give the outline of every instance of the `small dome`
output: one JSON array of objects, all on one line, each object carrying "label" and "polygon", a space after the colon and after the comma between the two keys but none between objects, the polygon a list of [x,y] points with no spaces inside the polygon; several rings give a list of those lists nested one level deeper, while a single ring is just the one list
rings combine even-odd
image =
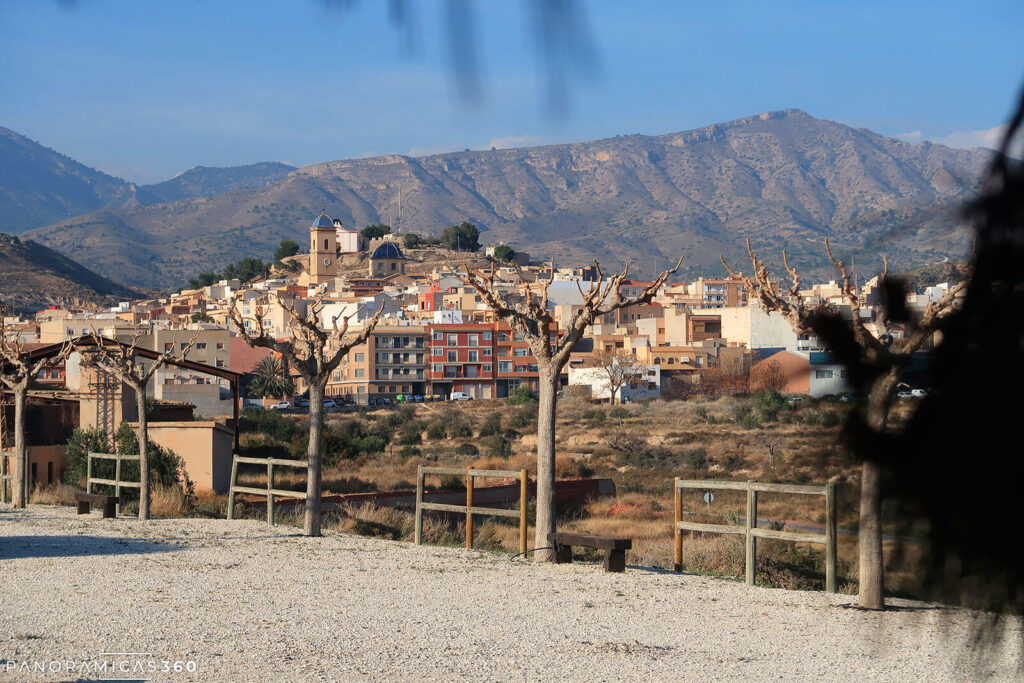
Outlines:
[{"label": "small dome", "polygon": [[372,259],[405,259],[398,245],[390,241],[384,241],[374,250],[370,257]]},{"label": "small dome", "polygon": [[322,211],[320,215],[314,222],[311,226],[312,229],[319,228],[335,228],[334,223],[331,218],[326,215],[325,211]]}]

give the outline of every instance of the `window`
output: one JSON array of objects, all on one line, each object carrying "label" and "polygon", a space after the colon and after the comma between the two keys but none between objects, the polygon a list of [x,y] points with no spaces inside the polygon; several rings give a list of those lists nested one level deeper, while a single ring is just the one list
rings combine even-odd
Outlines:
[{"label": "window", "polygon": [[517,332],[513,334],[513,340],[516,341],[524,341],[524,337],[519,333]]},{"label": "window", "polygon": [[492,370],[492,364],[488,363],[484,363],[482,367],[484,373],[490,373]]},{"label": "window", "polygon": [[479,352],[475,350],[468,351],[468,362],[479,362]]},{"label": "window", "polygon": [[513,363],[510,361],[500,361],[498,364],[498,372],[512,372],[513,368]]},{"label": "window", "polygon": [[329,249],[329,245],[328,240],[326,237],[324,240],[324,246],[323,248],[325,251]]},{"label": "window", "polygon": [[216,367],[221,368],[225,367],[225,362],[221,359],[216,359],[215,363]]},{"label": "window", "polygon": [[458,362],[457,354],[456,350],[449,350],[447,354],[447,362]]},{"label": "window", "polygon": [[447,345],[450,346],[458,346],[458,336],[455,334],[448,334]]},{"label": "window", "polygon": [[527,348],[514,348],[513,351],[513,356],[518,357],[527,357]]},{"label": "window", "polygon": [[364,362],[365,358],[365,354],[358,351],[355,355],[355,362]]},{"label": "window", "polygon": [[492,349],[490,348],[484,348],[482,352],[483,356],[487,357],[488,356],[492,356]]},{"label": "window", "polygon": [[468,334],[468,346],[479,346],[479,334]]},{"label": "window", "polygon": [[498,350],[498,356],[502,356],[503,357],[508,356],[508,348],[506,347],[500,347]]},{"label": "window", "polygon": [[440,341],[444,339],[444,335],[442,332],[438,331],[433,331],[432,334],[432,340]]},{"label": "window", "polygon": [[217,342],[215,346],[216,349],[219,350],[223,350],[224,346],[225,345],[221,342]]},{"label": "window", "polygon": [[538,372],[538,365],[536,364],[531,364],[527,367],[529,367],[529,371],[534,373]]},{"label": "window", "polygon": [[433,364],[432,367],[432,371],[438,373],[443,372],[443,365],[439,364]]},{"label": "window", "polygon": [[486,341],[490,341],[492,338],[492,333],[488,331],[489,332],[485,332],[482,334],[482,338]]},{"label": "window", "polygon": [[207,347],[207,343],[202,342],[198,342],[196,345],[196,349],[199,350],[205,350]]},{"label": "window", "polygon": [[365,377],[365,370],[362,368],[359,368],[355,369],[355,377],[357,378],[361,378]]},{"label": "window", "polygon": [[166,343],[165,342],[164,347],[165,352],[169,352],[173,350],[173,343]]},{"label": "window", "polygon": [[833,370],[815,370],[815,379],[833,379],[834,375]]},{"label": "window", "polygon": [[438,347],[434,347],[431,351],[431,356],[445,356],[445,349]]}]

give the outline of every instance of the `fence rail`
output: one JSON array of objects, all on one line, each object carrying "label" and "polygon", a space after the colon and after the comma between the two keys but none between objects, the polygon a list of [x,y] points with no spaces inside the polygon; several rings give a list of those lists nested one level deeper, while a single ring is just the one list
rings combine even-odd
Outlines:
[{"label": "fence rail", "polygon": [[[15,451],[0,451],[0,502],[7,503],[13,501],[14,491],[14,482],[16,478],[14,474],[14,468],[9,468],[9,461],[14,459],[15,455]],[[10,481],[11,491],[10,496],[8,496],[8,481]]]},{"label": "fence rail", "polygon": [[[494,516],[518,518],[520,522],[519,537],[520,553],[527,553],[527,519],[528,479],[527,470],[523,469],[518,471],[466,469],[439,467],[429,467],[419,466],[417,472],[417,479],[415,521],[415,544],[422,545],[423,512],[426,510],[459,513],[464,513],[466,517],[466,548],[473,548],[473,529],[474,515]],[[474,479],[479,478],[517,478],[520,483],[520,504],[518,510],[512,509],[481,507],[473,505]],[[461,475],[466,477],[466,505],[457,505],[423,502],[425,477],[429,474]]]},{"label": "fence rail", "polygon": [[[825,545],[826,592],[837,592],[836,557],[837,522],[835,489],[834,484],[818,485],[800,485],[765,483],[756,481],[740,482],[705,480],[687,480],[676,477],[674,485],[674,509],[675,571],[682,571],[682,535],[684,531],[741,535],[745,537],[745,579],[747,584],[754,585],[756,572],[756,542],[758,538],[798,542],[816,543]],[[759,492],[823,496],[825,505],[825,534],[791,532],[757,527],[757,500]],[[746,519],[744,525],[688,522],[682,520],[682,493],[684,489],[745,491],[747,495],[746,504]]]},{"label": "fence rail", "polygon": [[[273,486],[275,466],[306,469],[309,464],[305,461],[283,459],[270,457],[266,458],[245,457],[234,454],[232,464],[228,500],[227,519],[234,519],[235,495],[239,493],[266,496],[267,500],[267,524],[275,525],[275,516],[274,505],[275,497],[285,497],[306,499],[307,495],[305,491],[296,491],[277,489]],[[237,468],[240,463],[266,466],[267,479],[265,488],[241,486],[237,484]]]},{"label": "fence rail", "polygon": [[[139,462],[140,455],[94,453],[90,452],[87,456],[87,474],[86,493],[93,493],[93,484],[106,485],[115,487],[115,497],[117,498],[116,511],[120,515],[121,507],[120,497],[122,488],[136,488],[141,489],[141,483],[137,481],[126,481],[121,479],[122,468],[121,463],[125,461]],[[101,460],[115,460],[115,476],[114,480],[95,477],[92,476],[94,459]]]}]

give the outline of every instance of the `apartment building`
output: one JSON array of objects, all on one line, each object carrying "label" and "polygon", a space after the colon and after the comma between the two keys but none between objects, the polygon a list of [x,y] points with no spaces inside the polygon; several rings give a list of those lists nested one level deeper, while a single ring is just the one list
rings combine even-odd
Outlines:
[{"label": "apartment building", "polygon": [[387,397],[393,398],[398,395],[421,395],[429,392],[426,368],[427,361],[426,326],[386,326],[382,325],[374,329],[365,343],[352,348],[332,375],[326,389],[326,395],[340,397],[347,401],[365,404],[371,399]]}]

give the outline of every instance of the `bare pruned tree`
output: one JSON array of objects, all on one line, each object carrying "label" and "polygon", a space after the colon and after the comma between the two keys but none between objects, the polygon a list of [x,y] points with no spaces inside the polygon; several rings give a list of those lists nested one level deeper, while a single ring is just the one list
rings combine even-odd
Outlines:
[{"label": "bare pruned tree", "polygon": [[146,411],[146,391],[152,378],[160,368],[167,364],[185,360],[195,344],[202,330],[197,329],[186,344],[177,353],[167,350],[145,363],[140,362],[136,355],[144,334],[140,331],[134,333],[129,344],[104,337],[94,328],[91,333],[91,346],[75,344],[74,348],[80,354],[83,364],[101,373],[115,377],[132,389],[135,394],[138,425],[140,488],[138,519],[147,521],[150,517],[151,490],[148,427],[148,417]]},{"label": "bare pruned tree", "polygon": [[548,291],[555,274],[554,262],[551,266],[551,278],[530,284],[516,265],[517,285],[520,300],[514,301],[500,291],[493,266],[488,275],[467,269],[461,273],[448,268],[460,281],[473,287],[494,313],[527,341],[538,364],[539,383],[538,436],[537,456],[538,464],[535,544],[535,560],[552,561],[555,555],[548,547],[547,534],[556,531],[555,480],[555,425],[559,376],[576,345],[596,319],[623,307],[649,302],[681,264],[681,257],[674,267],[661,273],[636,296],[625,296],[621,290],[628,277],[630,265],[628,261],[622,270],[606,278],[598,262],[593,262],[598,278],[585,293],[577,281],[582,303],[572,315],[563,334],[556,333],[554,313],[549,309]]},{"label": "bare pruned tree", "polygon": [[[920,316],[910,316],[901,285],[889,281],[887,260],[879,281],[883,296],[882,333],[875,337],[860,314],[864,304],[845,264],[834,256],[827,239],[825,245],[828,257],[840,274],[842,300],[850,309],[849,319],[823,301],[811,303],[800,292],[801,277],[783,250],[783,261],[790,278],[788,283],[775,280],[764,263],[752,249],[748,238],[747,249],[753,268],[753,276],[736,276],[722,255],[721,261],[731,275],[742,278],[749,292],[754,295],[766,312],[777,311],[787,319],[797,334],[814,334],[847,365],[849,375],[856,386],[866,388],[869,395],[864,420],[866,429],[877,434],[885,432],[895,390],[912,358],[939,330],[943,321],[955,308],[957,298],[966,288],[969,277],[951,287],[937,300],[928,304]],[[884,567],[882,546],[881,493],[881,469],[870,448],[858,448],[855,442],[854,451],[862,460],[859,537],[859,606],[870,609],[884,609]]]},{"label": "bare pruned tree", "polygon": [[610,349],[594,353],[594,361],[601,372],[603,385],[610,392],[610,403],[614,405],[621,389],[626,386],[634,387],[646,381],[645,367],[635,355],[623,349]]},{"label": "bare pruned tree", "polygon": [[326,385],[332,373],[352,348],[365,342],[378,323],[384,310],[383,303],[372,318],[366,321],[358,333],[348,336],[351,316],[345,316],[339,328],[337,316],[331,318],[329,328],[323,325],[323,294],[308,306],[305,314],[297,312],[293,305],[279,302],[287,315],[291,339],[277,339],[268,335],[264,325],[266,312],[262,305],[257,304],[253,317],[255,326],[250,330],[237,309],[237,302],[233,300],[228,314],[248,346],[267,348],[281,354],[292,368],[303,378],[309,389],[309,435],[307,451],[307,487],[304,523],[304,533],[308,536],[321,536],[322,449],[324,420],[324,399]]},{"label": "bare pruned tree", "polygon": [[784,369],[779,361],[773,359],[763,361],[755,365],[750,372],[752,389],[772,390],[783,392],[789,382]]},{"label": "bare pruned tree", "polygon": [[[71,350],[70,344],[65,344],[55,356],[32,360],[20,340],[17,332],[7,330],[5,320],[6,306],[0,304],[0,391],[10,391],[14,400],[14,470],[13,503],[15,508],[23,508],[27,505],[29,496],[29,474],[28,451],[25,435],[26,413],[25,409],[28,391],[32,383],[43,369],[57,366],[64,362]],[[0,485],[6,486],[6,481],[0,481]]]}]

